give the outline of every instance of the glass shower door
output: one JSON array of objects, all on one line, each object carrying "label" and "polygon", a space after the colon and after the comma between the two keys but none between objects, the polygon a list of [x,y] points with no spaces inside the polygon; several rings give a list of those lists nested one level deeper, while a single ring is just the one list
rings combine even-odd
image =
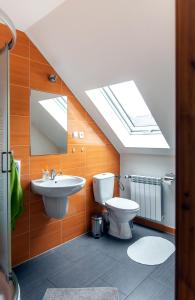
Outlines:
[{"label": "glass shower door", "polygon": [[9,137],[9,77],[9,69],[8,71],[9,62],[8,45],[4,49],[0,50],[0,157],[0,220],[0,267],[3,272],[8,280],[11,276],[11,232],[10,197],[9,186],[10,182],[9,170],[10,166],[9,155],[10,148]]}]

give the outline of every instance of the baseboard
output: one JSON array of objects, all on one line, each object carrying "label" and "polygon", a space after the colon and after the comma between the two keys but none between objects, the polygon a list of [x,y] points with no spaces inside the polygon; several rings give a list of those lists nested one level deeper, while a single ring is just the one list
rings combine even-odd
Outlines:
[{"label": "baseboard", "polygon": [[[82,236],[87,234],[90,231],[86,231],[86,232],[80,235],[76,236],[73,238],[62,243],[57,245],[57,246],[51,248],[38,254],[31,257],[16,264],[13,264],[12,267],[13,268],[20,266],[22,264],[37,258],[43,255],[53,251],[54,250],[62,246],[63,245],[64,245]],[[0,299],[1,300],[1,296]]]},{"label": "baseboard", "polygon": [[134,220],[135,223],[138,224],[154,229],[164,232],[175,235],[176,231],[176,229],[165,225],[160,223],[153,222],[153,221],[138,217],[137,216]]}]

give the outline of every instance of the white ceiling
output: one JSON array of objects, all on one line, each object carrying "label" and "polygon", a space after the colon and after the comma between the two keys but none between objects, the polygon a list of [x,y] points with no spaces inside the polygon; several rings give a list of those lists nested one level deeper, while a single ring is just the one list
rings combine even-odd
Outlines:
[{"label": "white ceiling", "polygon": [[9,0],[0,0],[0,7],[11,19],[15,25],[17,29],[19,29],[24,31],[49,13],[58,6],[66,0],[31,0],[33,1],[25,0],[15,0],[17,1]]},{"label": "white ceiling", "polygon": [[[78,98],[81,103],[91,115],[120,153],[129,152],[159,154],[173,154],[175,147],[175,0],[77,0],[67,0],[28,29],[27,33]],[[110,127],[90,101],[85,92],[87,90],[128,80],[134,80],[159,126],[171,149],[140,149],[124,148]],[[11,18],[13,13],[22,23],[22,14],[6,9]],[[30,17],[29,9],[27,9],[26,18]],[[45,5],[40,0],[41,6]]]}]

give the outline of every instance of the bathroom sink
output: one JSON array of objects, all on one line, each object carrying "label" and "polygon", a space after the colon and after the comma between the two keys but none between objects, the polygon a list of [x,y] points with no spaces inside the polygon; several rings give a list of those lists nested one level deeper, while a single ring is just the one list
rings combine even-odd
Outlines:
[{"label": "bathroom sink", "polygon": [[67,197],[71,195],[80,191],[85,185],[86,179],[81,177],[75,176],[62,175],[60,176],[56,176],[54,180],[48,179],[46,180],[42,179],[32,180],[31,185],[32,191],[41,195],[42,195],[43,200],[46,212],[48,216],[53,218],[62,219],[66,214],[68,210],[68,201]]},{"label": "bathroom sink", "polygon": [[80,191],[85,184],[86,181],[85,178],[80,177],[76,176],[71,176],[63,175],[61,176],[56,176],[54,180],[49,179],[47,180],[40,179],[36,180],[33,180],[31,183],[32,190],[37,193],[44,196],[53,197],[59,197],[68,196],[77,192]]}]

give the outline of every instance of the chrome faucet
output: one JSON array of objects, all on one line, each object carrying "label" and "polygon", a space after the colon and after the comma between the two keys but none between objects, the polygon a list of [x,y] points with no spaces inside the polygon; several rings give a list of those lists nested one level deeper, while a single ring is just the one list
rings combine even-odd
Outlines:
[{"label": "chrome faucet", "polygon": [[52,169],[51,172],[51,180],[54,180],[57,175],[57,173],[55,169]]}]

